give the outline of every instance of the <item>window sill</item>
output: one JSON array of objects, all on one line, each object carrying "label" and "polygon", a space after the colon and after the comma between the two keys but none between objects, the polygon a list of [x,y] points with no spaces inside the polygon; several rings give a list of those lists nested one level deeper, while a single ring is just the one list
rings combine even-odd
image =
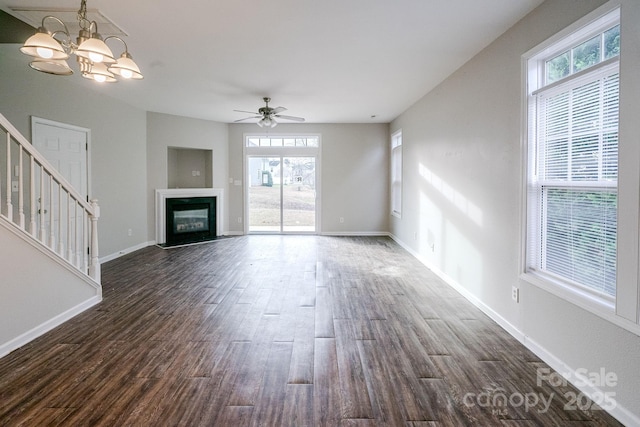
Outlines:
[{"label": "window sill", "polygon": [[640,336],[640,325],[616,315],[614,303],[603,299],[584,291],[563,284],[552,280],[535,272],[526,272],[520,275],[521,279],[560,298],[565,301],[579,307],[634,334]]}]

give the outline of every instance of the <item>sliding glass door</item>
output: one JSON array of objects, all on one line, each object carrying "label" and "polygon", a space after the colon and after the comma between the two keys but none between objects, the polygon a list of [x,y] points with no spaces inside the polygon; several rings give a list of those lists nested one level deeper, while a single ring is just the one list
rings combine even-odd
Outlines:
[{"label": "sliding glass door", "polygon": [[283,232],[315,232],[316,228],[315,219],[316,221],[315,157],[284,157],[282,163],[284,172],[287,177],[287,185],[282,187],[282,216]]},{"label": "sliding glass door", "polygon": [[[246,212],[247,224],[246,231],[250,233],[317,233],[317,145],[300,147],[279,145],[258,146],[248,146],[245,152],[246,176]],[[269,153],[269,155],[259,155],[251,153]],[[267,140],[273,144],[273,137]],[[264,143],[265,138],[259,139]],[[298,139],[290,138],[293,142]],[[278,141],[288,140],[283,138]]]},{"label": "sliding glass door", "polygon": [[282,198],[280,181],[281,173],[281,159],[278,157],[248,157],[248,208],[249,232],[280,232],[282,227]]}]

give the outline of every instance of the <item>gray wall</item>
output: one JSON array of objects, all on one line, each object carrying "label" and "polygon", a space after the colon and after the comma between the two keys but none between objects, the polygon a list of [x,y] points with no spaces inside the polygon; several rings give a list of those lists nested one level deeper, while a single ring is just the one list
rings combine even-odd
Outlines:
[{"label": "gray wall", "polygon": [[[99,289],[91,285],[77,273],[71,272],[73,267],[62,267],[65,261],[41,254],[22,238],[17,231],[9,231],[13,227],[2,223],[0,227],[0,269],[3,273],[0,289],[0,357],[20,346],[101,300],[101,294]],[[36,253],[37,263],[24,261],[33,259]]]},{"label": "gray wall", "polygon": [[[168,178],[169,148],[186,148],[212,151],[212,161],[204,164],[211,164],[212,175],[207,178],[214,188],[223,188],[227,194],[228,160],[228,125],[223,123],[183,117],[158,113],[148,112],[147,117],[147,159],[149,167],[147,171],[148,178],[147,197],[148,214],[147,221],[147,231],[150,241],[155,240],[155,189],[167,189],[169,185]],[[225,201],[225,218],[224,229],[228,229],[228,202]],[[172,163],[176,166],[180,164],[180,157],[176,155]],[[200,178],[206,178],[202,174]]]},{"label": "gray wall", "polygon": [[[390,131],[403,130],[404,188],[403,218],[391,220],[391,231],[399,240],[442,275],[461,287],[521,335],[524,341],[536,347],[556,362],[571,368],[598,372],[602,368],[617,374],[619,382],[612,390],[620,407],[640,415],[637,393],[640,387],[640,337],[519,279],[522,248],[522,160],[521,141],[522,81],[521,58],[523,54],[605,2],[600,0],[549,0],[509,30],[436,88],[392,122]],[[621,140],[625,135],[636,147],[640,134],[639,61],[640,39],[640,4],[635,0],[623,1],[622,13],[623,55],[621,61]],[[521,304],[512,301],[510,293],[513,284],[521,288]],[[637,247],[619,248],[619,252],[637,254]],[[633,162],[638,163],[637,152],[632,150]],[[630,208],[637,212],[637,205]]]},{"label": "gray wall", "polygon": [[[388,195],[389,143],[388,124],[289,124],[283,123],[268,132],[273,135],[310,134],[321,134],[321,183],[321,233],[334,234],[379,234],[388,232],[388,216],[389,210]],[[229,128],[229,177],[244,182],[243,171],[243,151],[244,135],[261,133],[261,129],[255,124],[231,124]],[[243,217],[244,205],[242,186],[230,185],[229,200],[229,217],[236,220],[230,222],[230,231],[241,234],[244,224],[236,222],[238,217]],[[339,222],[340,217],[344,217],[344,223]]]},{"label": "gray wall", "polygon": [[168,147],[168,188],[212,188],[212,150],[190,149]]},{"label": "gray wall", "polygon": [[[29,58],[19,52],[19,44],[0,44],[0,112],[30,141],[30,116],[36,116],[91,129],[91,179],[92,189],[90,197],[99,199],[102,215],[99,222],[100,250],[101,257],[117,253],[121,250],[145,243],[147,239],[147,215],[146,192],[147,187],[146,130],[146,113],[109,97],[108,86],[87,86],[89,82],[76,75],[68,77],[52,76],[32,70],[28,67]],[[132,229],[132,236],[128,236],[128,229]]]}]

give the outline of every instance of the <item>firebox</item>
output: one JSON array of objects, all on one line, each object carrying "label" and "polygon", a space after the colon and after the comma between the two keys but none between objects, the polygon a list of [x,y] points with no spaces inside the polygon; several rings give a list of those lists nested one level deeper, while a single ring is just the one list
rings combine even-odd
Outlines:
[{"label": "firebox", "polygon": [[173,245],[191,243],[215,239],[216,237],[216,197],[193,197],[191,198],[170,198],[166,199],[166,245]]}]

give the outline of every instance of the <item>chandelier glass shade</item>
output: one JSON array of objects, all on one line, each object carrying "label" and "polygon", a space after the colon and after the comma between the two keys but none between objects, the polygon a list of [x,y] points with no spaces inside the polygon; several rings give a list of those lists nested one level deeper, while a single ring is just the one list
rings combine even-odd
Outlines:
[{"label": "chandelier glass shade", "polygon": [[[99,82],[114,82],[118,81],[117,77],[124,79],[142,79],[143,75],[129,52],[125,41],[118,36],[109,36],[103,40],[97,29],[97,23],[86,18],[86,0],[81,0],[81,6],[77,16],[80,30],[75,42],[71,38],[70,33],[65,23],[59,19],[51,15],[43,17],[41,26],[33,36],[29,37],[19,51],[34,58],[29,65],[35,70],[54,75],[72,75],[73,71],[66,61],[71,55],[75,55],[82,76]],[[114,39],[120,41],[124,46],[124,51],[117,59],[106,42]],[[63,29],[52,31],[45,25],[49,19],[58,23]]]},{"label": "chandelier glass shade", "polygon": [[264,116],[261,120],[257,122],[258,126],[262,127],[273,128],[278,124],[274,118],[268,116]]}]

